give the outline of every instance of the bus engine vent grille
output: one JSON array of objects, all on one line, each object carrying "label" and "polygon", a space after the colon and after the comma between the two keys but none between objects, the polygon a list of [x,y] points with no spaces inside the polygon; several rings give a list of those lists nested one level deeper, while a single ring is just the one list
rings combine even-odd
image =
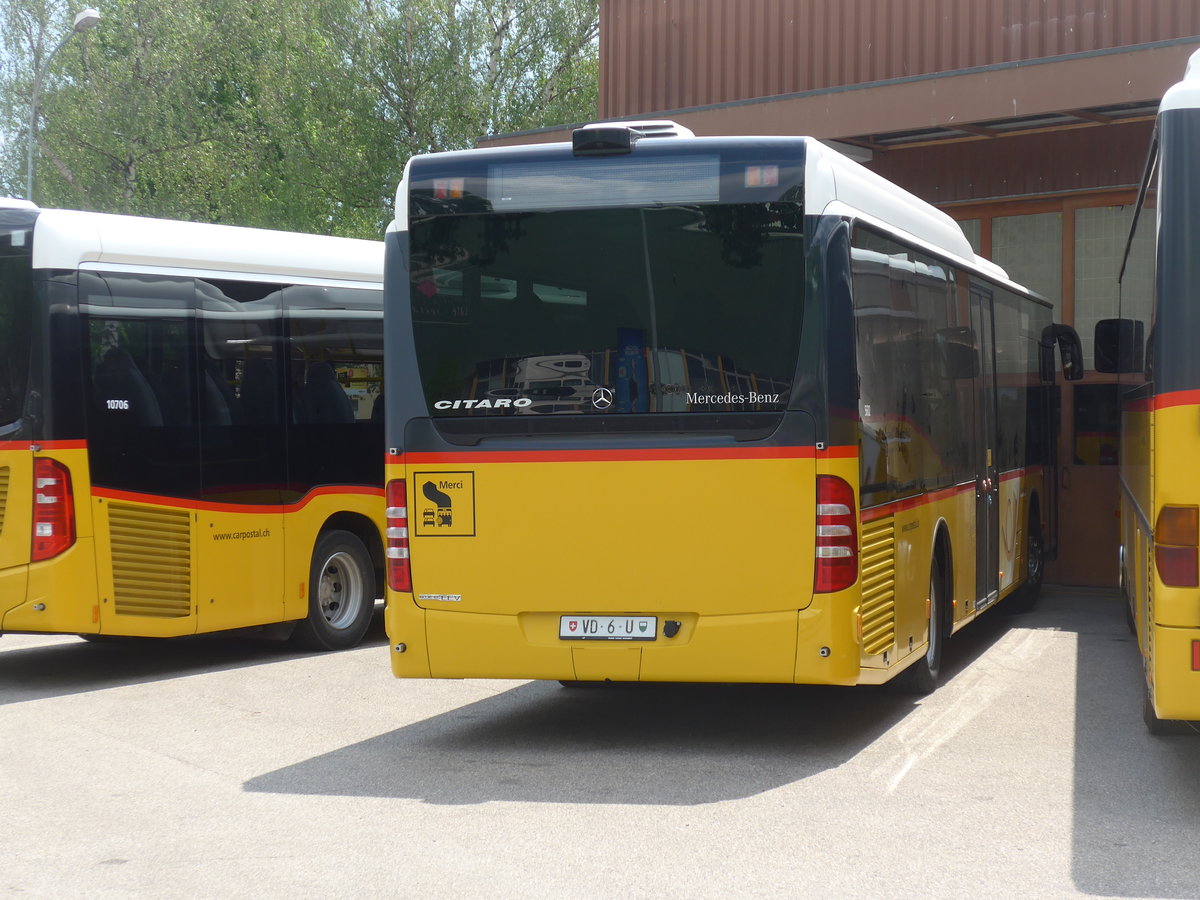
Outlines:
[{"label": "bus engine vent grille", "polygon": [[115,610],[116,614],[169,618],[188,616],[191,606],[189,513],[185,510],[156,509],[112,503],[109,508],[109,523],[112,557]]},{"label": "bus engine vent grille", "polygon": [[894,518],[890,516],[863,524],[861,535],[861,581],[862,587],[861,622],[863,651],[866,655],[874,656],[891,649],[895,641],[895,549]]},{"label": "bus engine vent grille", "polygon": [[0,535],[3,534],[8,491],[9,491],[10,473],[9,467],[0,467]]}]

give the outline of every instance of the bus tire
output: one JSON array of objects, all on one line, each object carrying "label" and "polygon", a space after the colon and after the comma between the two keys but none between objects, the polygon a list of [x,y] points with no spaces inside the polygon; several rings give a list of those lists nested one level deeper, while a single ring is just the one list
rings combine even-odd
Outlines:
[{"label": "bus tire", "polygon": [[945,589],[940,561],[936,558],[931,569],[929,590],[930,594],[929,639],[926,652],[923,657],[899,675],[898,685],[904,692],[923,695],[931,694],[937,687],[946,628],[946,620],[944,615]]},{"label": "bus tire", "polygon": [[376,601],[375,570],[367,549],[355,534],[343,530],[331,530],[320,534],[313,551],[309,583],[309,611],[306,618],[299,621],[291,639],[297,646],[317,650],[338,650],[351,648],[359,644],[370,624]]}]

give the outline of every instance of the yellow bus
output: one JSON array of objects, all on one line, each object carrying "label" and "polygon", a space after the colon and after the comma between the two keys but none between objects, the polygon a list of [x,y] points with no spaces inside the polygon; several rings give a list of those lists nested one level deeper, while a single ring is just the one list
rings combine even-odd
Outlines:
[{"label": "yellow bus", "polygon": [[1197,423],[1200,418],[1200,357],[1195,346],[1200,324],[1195,291],[1200,278],[1200,189],[1193,176],[1200,143],[1200,55],[1191,56],[1185,78],[1166,92],[1161,103],[1121,273],[1120,318],[1098,322],[1095,334],[1096,370],[1118,373],[1121,402],[1120,472],[1121,494],[1121,581],[1129,606],[1129,620],[1140,647],[1145,676],[1144,718],[1151,733],[1176,731],[1182,722],[1200,720],[1200,482],[1195,465]]},{"label": "yellow bus", "polygon": [[[903,675],[917,691],[933,690],[946,637],[1007,596],[1014,606],[1036,593],[1054,531],[1052,391],[1056,344],[1066,348],[1070,376],[1082,375],[1078,337],[1051,322],[1051,307],[980,258],[950,218],[812,138],[696,138],[672,123],[596,125],[575,131],[572,142],[416,156],[407,167],[386,241],[388,590],[385,616],[395,676],[551,679],[563,682],[696,681],[849,684],[886,682]],[[530,395],[527,372],[545,360],[572,360],[589,392],[563,383],[561,406],[542,416],[550,381]]]},{"label": "yellow bus", "polygon": [[163,637],[274,624],[304,646],[333,649],[357,644],[370,622],[383,579],[383,424],[382,243],[35,207],[23,201],[0,200],[0,632]]}]

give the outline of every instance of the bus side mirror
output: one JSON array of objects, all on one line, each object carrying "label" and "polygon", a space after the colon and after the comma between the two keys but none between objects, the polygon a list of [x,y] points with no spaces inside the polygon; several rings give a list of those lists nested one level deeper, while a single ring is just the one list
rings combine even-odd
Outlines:
[{"label": "bus side mirror", "polygon": [[1094,332],[1095,366],[1097,372],[1122,374],[1142,372],[1144,367],[1144,326],[1140,320],[1114,318],[1101,320],[1096,324]]},{"label": "bus side mirror", "polygon": [[1057,345],[1062,361],[1062,370],[1064,379],[1070,381],[1080,380],[1084,374],[1083,354],[1081,342],[1077,332],[1071,326],[1060,324],[1052,324],[1043,330],[1041,342],[1040,370],[1044,380],[1053,381],[1053,349]]}]

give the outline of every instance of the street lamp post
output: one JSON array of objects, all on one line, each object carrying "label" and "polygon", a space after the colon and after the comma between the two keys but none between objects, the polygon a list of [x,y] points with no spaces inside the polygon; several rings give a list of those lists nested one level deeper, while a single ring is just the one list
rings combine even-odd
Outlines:
[{"label": "street lamp post", "polygon": [[32,87],[27,140],[26,191],[26,199],[32,201],[37,113],[42,81],[54,56],[62,49],[75,33],[85,32],[97,25],[101,17],[97,9],[88,7],[75,16],[73,27],[44,60],[36,72]]}]

